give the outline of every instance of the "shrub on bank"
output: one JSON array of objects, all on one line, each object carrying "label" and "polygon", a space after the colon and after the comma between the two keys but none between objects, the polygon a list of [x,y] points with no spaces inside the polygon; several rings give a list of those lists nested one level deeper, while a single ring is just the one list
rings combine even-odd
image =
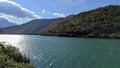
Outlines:
[{"label": "shrub on bank", "polygon": [[10,45],[3,42],[0,42],[0,68],[17,68],[15,67],[20,68],[36,68],[34,66],[30,65],[29,66],[30,61],[28,57],[27,59],[27,57],[22,55],[19,50],[19,49],[15,47]]}]

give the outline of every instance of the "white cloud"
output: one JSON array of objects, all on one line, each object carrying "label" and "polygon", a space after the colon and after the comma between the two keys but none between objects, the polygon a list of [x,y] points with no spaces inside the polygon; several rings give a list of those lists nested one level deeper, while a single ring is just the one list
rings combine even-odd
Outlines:
[{"label": "white cloud", "polygon": [[24,8],[18,4],[15,3],[15,2],[8,0],[0,0],[0,12],[4,14],[12,17],[21,18],[41,18],[33,12],[25,8]]},{"label": "white cloud", "polygon": [[42,14],[46,14],[45,13],[49,14],[50,12],[44,9],[42,10]]},{"label": "white cloud", "polygon": [[55,16],[62,17],[66,17],[64,13],[56,13],[56,12],[52,14]]},{"label": "white cloud", "polygon": [[67,16],[63,13],[53,12],[48,11],[45,9],[43,9],[42,12],[42,14],[49,14],[59,17],[65,17]]},{"label": "white cloud", "polygon": [[43,15],[46,11],[44,8],[42,11],[42,13]]},{"label": "white cloud", "polygon": [[0,19],[2,19],[10,21],[9,19],[3,16],[0,16]]},{"label": "white cloud", "polygon": [[9,15],[5,14],[1,15],[6,18],[16,18],[16,17]]}]

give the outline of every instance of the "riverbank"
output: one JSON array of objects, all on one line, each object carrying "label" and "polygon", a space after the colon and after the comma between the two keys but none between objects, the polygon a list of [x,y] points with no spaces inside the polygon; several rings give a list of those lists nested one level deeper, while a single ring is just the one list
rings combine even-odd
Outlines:
[{"label": "riverbank", "polygon": [[68,34],[61,34],[63,33],[59,34],[48,33],[50,34],[46,33],[43,33],[45,34],[39,34],[42,36],[50,36],[63,37],[72,37],[85,38],[95,38],[108,39],[120,39],[120,34],[115,33],[111,34],[94,34],[82,35]]},{"label": "riverbank", "polygon": [[19,50],[20,49],[18,49],[15,47],[5,43],[6,42],[0,42],[0,68],[36,68],[34,66],[30,65],[29,66],[30,61],[28,57],[27,59],[27,57],[22,55]]}]

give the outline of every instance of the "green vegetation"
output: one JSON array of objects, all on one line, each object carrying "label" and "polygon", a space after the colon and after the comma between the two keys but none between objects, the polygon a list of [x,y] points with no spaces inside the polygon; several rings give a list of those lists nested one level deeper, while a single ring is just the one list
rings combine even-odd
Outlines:
[{"label": "green vegetation", "polygon": [[110,5],[108,6],[99,8],[94,10],[83,12],[70,18],[65,20],[60,23],[55,24],[50,27],[43,30],[38,34],[44,35],[48,35],[61,36],[68,36],[72,37],[70,36],[77,37],[92,37],[97,38],[95,37],[102,38],[120,38],[120,6],[118,5]]},{"label": "green vegetation", "polygon": [[34,66],[30,65],[29,64],[30,60],[21,54],[19,51],[16,47],[10,45],[3,42],[1,43],[0,44],[0,68],[36,68]]}]

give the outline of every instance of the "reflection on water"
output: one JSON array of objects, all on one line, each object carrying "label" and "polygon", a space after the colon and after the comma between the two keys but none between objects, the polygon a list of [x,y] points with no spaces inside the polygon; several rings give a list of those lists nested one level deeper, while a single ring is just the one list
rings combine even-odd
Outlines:
[{"label": "reflection on water", "polygon": [[37,65],[35,66],[38,68],[120,68],[120,60],[119,62],[120,56],[120,40],[110,39],[98,39],[80,38],[76,38],[58,37],[41,36],[29,35],[0,35],[0,41],[6,41],[11,44],[12,44],[20,49],[21,52],[31,59],[31,64]]},{"label": "reflection on water", "polygon": [[14,44],[18,43],[23,39],[24,39],[22,35],[0,35],[0,41],[6,41],[12,44]]},{"label": "reflection on water", "polygon": [[0,35],[0,42],[5,42],[11,44],[13,46],[15,46],[19,48],[21,52],[23,50],[24,49],[20,46],[21,42],[24,38],[24,36],[22,35]]}]

